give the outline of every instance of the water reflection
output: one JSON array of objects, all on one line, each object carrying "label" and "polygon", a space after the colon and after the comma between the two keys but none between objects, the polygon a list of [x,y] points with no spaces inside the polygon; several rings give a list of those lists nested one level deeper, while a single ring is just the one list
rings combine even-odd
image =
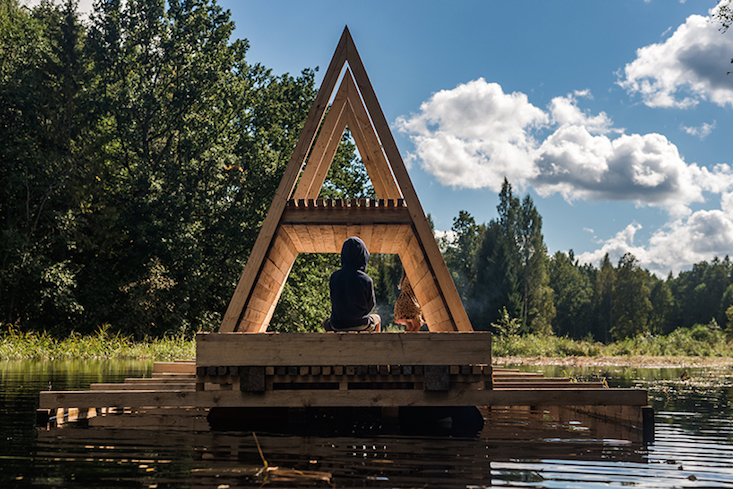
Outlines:
[{"label": "water reflection", "polygon": [[330,483],[316,478],[286,481],[256,473],[263,467],[262,457],[251,431],[211,431],[204,412],[167,413],[155,409],[138,418],[122,415],[111,415],[47,430],[34,428],[38,390],[46,389],[49,382],[59,389],[83,388],[93,382],[112,382],[150,374],[150,364],[100,364],[66,365],[52,364],[30,365],[22,362],[0,364],[2,387],[0,395],[0,487],[244,487],[304,485],[310,487],[478,487],[499,486],[522,487],[733,487],[733,412],[730,401],[733,371],[725,369],[642,369],[610,368],[592,370],[543,368],[547,375],[604,376],[612,386],[645,386],[657,412],[655,441],[647,446],[630,432],[580,416],[548,410],[483,410],[486,423],[478,437],[405,436],[385,429],[368,431],[355,426],[353,432],[293,434],[257,433],[262,453],[270,466],[331,475]]}]

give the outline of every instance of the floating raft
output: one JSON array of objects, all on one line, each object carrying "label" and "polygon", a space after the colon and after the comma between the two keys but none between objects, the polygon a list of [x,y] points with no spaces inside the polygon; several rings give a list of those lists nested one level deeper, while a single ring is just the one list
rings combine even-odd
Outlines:
[{"label": "floating raft", "polygon": [[560,406],[641,429],[653,421],[653,411],[647,407],[647,390],[610,388],[603,382],[577,382],[567,378],[552,378],[491,365],[491,336],[488,332],[464,333],[201,333],[197,335],[197,359],[193,361],[155,362],[151,378],[128,378],[122,383],[91,384],[89,391],[41,391],[39,418],[59,422],[114,413],[154,412],[158,415],[186,408],[200,410],[215,408],[287,408],[444,406],[527,407]]}]

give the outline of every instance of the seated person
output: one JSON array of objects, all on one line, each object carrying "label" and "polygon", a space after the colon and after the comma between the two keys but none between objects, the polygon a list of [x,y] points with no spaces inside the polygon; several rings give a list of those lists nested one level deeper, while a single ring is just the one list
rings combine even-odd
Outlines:
[{"label": "seated person", "polygon": [[374,291],[373,281],[365,272],[370,255],[363,241],[357,237],[349,237],[343,244],[341,252],[341,268],[332,274],[330,280],[330,295],[332,306],[331,317],[324,320],[323,325],[326,331],[354,331],[381,332],[381,317],[376,314],[370,314],[376,302]]}]

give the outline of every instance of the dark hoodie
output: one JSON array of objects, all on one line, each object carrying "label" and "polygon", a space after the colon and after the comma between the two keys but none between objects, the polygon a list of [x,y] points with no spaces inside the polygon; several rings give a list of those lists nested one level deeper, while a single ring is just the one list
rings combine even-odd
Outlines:
[{"label": "dark hoodie", "polygon": [[363,241],[357,237],[349,237],[343,244],[341,254],[341,268],[332,274],[330,280],[330,294],[332,306],[331,324],[334,329],[342,329],[366,326],[369,322],[369,315],[376,302],[372,280],[365,272],[370,255]]}]

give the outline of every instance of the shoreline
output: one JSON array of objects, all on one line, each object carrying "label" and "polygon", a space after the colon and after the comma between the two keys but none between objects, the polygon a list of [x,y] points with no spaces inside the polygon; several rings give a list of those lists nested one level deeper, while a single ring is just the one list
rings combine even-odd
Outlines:
[{"label": "shoreline", "polygon": [[611,366],[649,368],[680,368],[703,367],[733,367],[733,357],[674,357],[668,356],[660,357],[639,355],[635,356],[611,357],[606,356],[590,357],[581,356],[559,357],[547,357],[543,356],[527,357],[512,356],[508,357],[493,357],[491,362],[495,365],[535,366],[544,365],[553,365],[571,367],[606,367]]}]

